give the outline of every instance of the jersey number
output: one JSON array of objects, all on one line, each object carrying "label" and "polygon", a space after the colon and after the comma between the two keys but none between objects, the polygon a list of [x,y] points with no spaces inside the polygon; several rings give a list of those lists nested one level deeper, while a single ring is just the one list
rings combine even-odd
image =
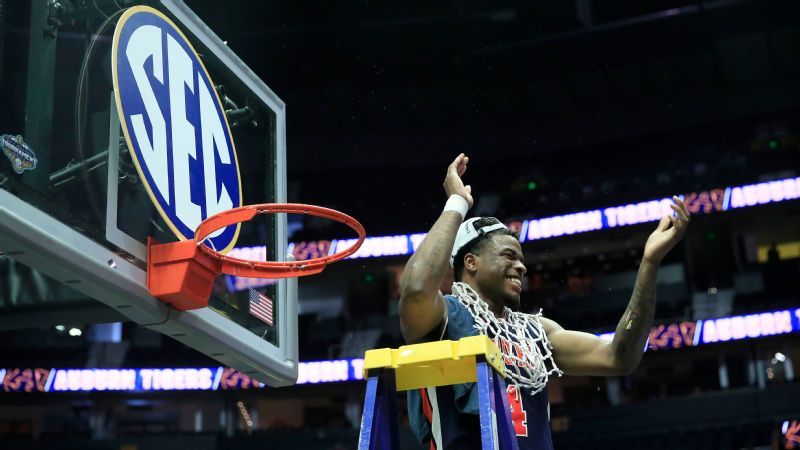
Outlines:
[{"label": "jersey number", "polygon": [[520,393],[515,385],[509,385],[507,388],[507,393],[511,414],[511,419],[513,420],[515,431],[517,436],[528,436],[527,418],[527,414],[523,407]]}]

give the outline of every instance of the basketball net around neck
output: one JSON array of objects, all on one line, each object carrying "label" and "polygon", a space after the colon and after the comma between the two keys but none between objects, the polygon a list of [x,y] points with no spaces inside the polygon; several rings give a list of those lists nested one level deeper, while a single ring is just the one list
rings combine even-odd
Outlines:
[{"label": "basketball net around neck", "polygon": [[[455,282],[452,287],[452,293],[474,318],[474,328],[494,341],[505,357],[507,363],[510,359],[514,364],[506,364],[506,375],[508,380],[518,388],[523,387],[531,390],[532,396],[544,389],[551,373],[561,377],[564,373],[556,366],[552,352],[552,346],[545,333],[540,320],[541,310],[535,314],[527,314],[513,311],[504,306],[503,319],[498,319],[472,287],[462,282]],[[514,345],[519,345],[522,355],[518,355]],[[507,341],[511,346],[501,344],[501,338]]]}]

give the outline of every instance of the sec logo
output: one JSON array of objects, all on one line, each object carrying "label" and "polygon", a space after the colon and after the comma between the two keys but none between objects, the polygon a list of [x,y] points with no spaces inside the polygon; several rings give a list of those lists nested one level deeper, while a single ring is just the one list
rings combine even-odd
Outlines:
[{"label": "sec logo", "polygon": [[[122,15],[115,29],[112,51],[112,72],[118,111],[127,143],[137,170],[151,199],[163,218],[178,238],[183,240],[193,237],[195,228],[206,218],[228,209],[242,206],[241,182],[236,153],[226,116],[209,75],[197,54],[181,31],[161,12],[147,6],[137,6],[129,9]],[[239,232],[239,224],[217,230],[206,242],[216,250],[226,252],[234,246]]]}]

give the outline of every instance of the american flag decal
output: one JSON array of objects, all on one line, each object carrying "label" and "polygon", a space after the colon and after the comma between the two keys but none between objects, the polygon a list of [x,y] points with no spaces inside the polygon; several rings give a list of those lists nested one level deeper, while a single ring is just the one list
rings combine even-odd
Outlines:
[{"label": "american flag decal", "polygon": [[251,288],[249,291],[249,312],[254,316],[268,325],[273,327],[273,300],[267,296]]}]

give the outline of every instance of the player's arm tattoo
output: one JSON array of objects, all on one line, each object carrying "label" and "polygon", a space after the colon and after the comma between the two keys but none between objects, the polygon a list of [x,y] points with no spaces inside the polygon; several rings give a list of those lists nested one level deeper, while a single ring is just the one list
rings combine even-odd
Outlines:
[{"label": "player's arm tattoo", "polygon": [[631,371],[639,364],[654,319],[655,305],[655,288],[658,265],[645,260],[640,265],[630,302],[617,327],[613,341],[615,362],[619,367],[624,368],[626,372]]}]

